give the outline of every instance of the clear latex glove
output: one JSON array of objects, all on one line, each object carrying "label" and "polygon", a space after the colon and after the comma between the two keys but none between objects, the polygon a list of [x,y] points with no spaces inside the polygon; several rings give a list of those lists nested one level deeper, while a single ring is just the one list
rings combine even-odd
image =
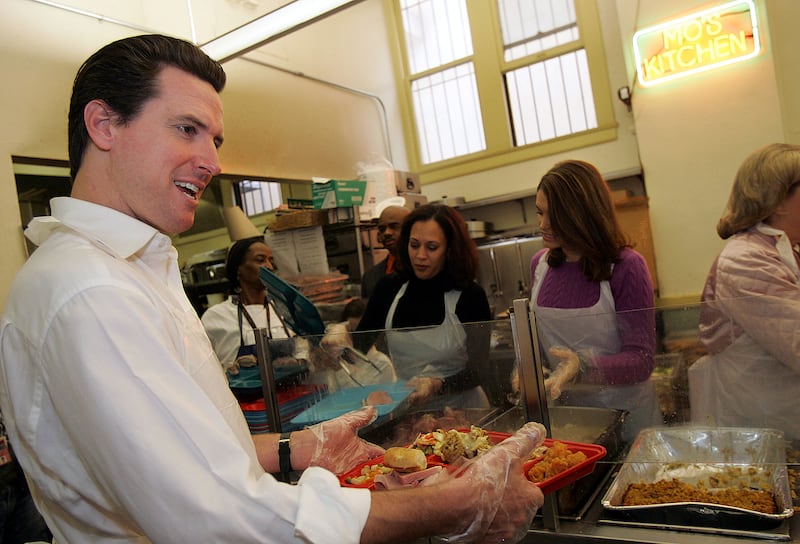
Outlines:
[{"label": "clear latex glove", "polygon": [[238,360],[234,360],[227,368],[225,368],[226,372],[231,375],[238,375],[240,370],[240,366],[239,365]]},{"label": "clear latex glove", "polygon": [[325,335],[321,338],[320,345],[332,358],[337,359],[340,355],[343,349],[347,347],[352,348],[353,345],[348,326],[346,322],[330,324],[326,329]]},{"label": "clear latex glove", "polygon": [[237,374],[239,368],[251,368],[257,366],[258,362],[256,356],[252,354],[246,354],[236,358],[233,366],[235,366],[237,370]]},{"label": "clear latex glove", "polygon": [[544,503],[544,497],[540,489],[526,478],[521,465],[536,447],[542,444],[546,436],[544,425],[529,421],[512,436],[482,455],[464,463],[456,477],[470,479],[470,488],[475,490],[479,508],[469,526],[463,534],[445,536],[447,542],[515,543],[522,539],[527,533],[537,509]]},{"label": "clear latex glove", "polygon": [[358,464],[384,453],[384,449],[358,437],[358,429],[371,423],[377,418],[377,412],[374,406],[369,406],[307,428],[316,437],[316,444],[314,452],[309,462],[309,466],[318,466],[326,469],[336,474],[344,473]]},{"label": "clear latex glove", "polygon": [[310,348],[309,353],[309,362],[313,372],[318,372],[326,370],[336,370],[339,368],[338,361],[338,357],[331,356],[326,350],[318,346]]},{"label": "clear latex glove", "polygon": [[292,356],[284,356],[276,358],[272,361],[273,367],[283,367],[300,366],[305,363],[299,359]]},{"label": "clear latex glove", "polygon": [[561,346],[553,346],[548,351],[552,356],[556,357],[559,361],[556,367],[545,380],[545,388],[552,400],[558,399],[562,393],[562,389],[566,384],[571,382],[580,371],[580,362],[578,354],[574,351],[568,348]]},{"label": "clear latex glove", "polygon": [[410,404],[421,404],[431,397],[437,394],[441,391],[444,382],[442,378],[426,377],[415,377],[407,381],[408,387],[414,388],[414,392],[409,395],[408,399]]},{"label": "clear latex glove", "polygon": [[392,383],[397,381],[397,378],[394,366],[390,358],[374,346],[369,349],[366,355],[370,362],[369,365],[362,365],[365,369],[365,374],[364,379],[371,383]]}]

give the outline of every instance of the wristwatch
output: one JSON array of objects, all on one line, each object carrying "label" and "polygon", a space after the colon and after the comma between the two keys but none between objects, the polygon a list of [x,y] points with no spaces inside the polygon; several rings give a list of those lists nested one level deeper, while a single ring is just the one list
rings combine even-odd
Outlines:
[{"label": "wristwatch", "polygon": [[280,435],[280,438],[278,444],[279,464],[280,472],[288,478],[289,473],[292,471],[290,441],[291,432],[285,432]]}]

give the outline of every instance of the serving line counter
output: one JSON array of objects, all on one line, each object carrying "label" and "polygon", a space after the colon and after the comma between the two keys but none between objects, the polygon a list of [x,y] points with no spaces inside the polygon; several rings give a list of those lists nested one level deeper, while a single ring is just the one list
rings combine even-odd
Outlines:
[{"label": "serving line counter", "polygon": [[[329,419],[361,406],[377,391],[383,397],[376,406],[379,418],[360,434],[366,439],[386,447],[411,444],[419,433],[476,426],[495,433],[511,433],[528,420],[544,423],[551,439],[602,446],[606,452],[590,473],[547,495],[545,505],[536,517],[524,542],[637,542],[702,544],[712,542],[800,542],[800,503],[796,476],[800,471],[800,442],[786,441],[781,433],[766,429],[731,429],[689,420],[687,369],[702,352],[695,334],[700,305],[657,309],[656,322],[658,327],[657,366],[646,383],[660,414],[654,426],[634,413],[636,404],[614,405],[619,396],[605,394],[607,387],[577,383],[565,386],[565,394],[555,402],[546,395],[544,385],[548,364],[539,352],[536,327],[525,300],[514,301],[510,319],[465,325],[466,335],[483,335],[490,341],[489,354],[477,373],[485,396],[451,394],[421,406],[409,403],[407,382],[391,371],[391,351],[387,348],[383,331],[373,331],[374,347],[366,353],[329,348],[332,340],[321,335],[302,335],[291,340],[304,346],[293,351],[307,353],[307,359],[294,362],[287,368],[281,360],[271,360],[272,341],[264,337],[257,346],[259,366],[255,369],[264,379],[249,390],[274,401],[241,402],[252,432],[267,432],[274,417],[280,430],[292,430]],[[620,486],[639,481],[649,484],[674,477],[702,487],[742,486],[763,488],[776,495],[776,515],[709,504],[679,504],[675,506],[619,507]],[[733,470],[741,474],[734,484],[722,482]],[[709,466],[721,472],[708,479],[705,471]]]}]

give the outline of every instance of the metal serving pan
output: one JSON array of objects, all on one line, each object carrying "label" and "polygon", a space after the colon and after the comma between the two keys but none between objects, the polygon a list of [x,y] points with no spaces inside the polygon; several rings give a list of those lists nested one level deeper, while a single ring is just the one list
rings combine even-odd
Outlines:
[{"label": "metal serving pan", "polygon": [[[617,519],[625,521],[688,527],[722,527],[730,529],[759,530],[776,527],[793,515],[787,468],[785,462],[785,442],[782,432],[774,429],[742,428],[717,428],[685,426],[644,429],[637,437],[625,461],[602,500],[602,506]],[[685,502],[638,506],[622,506],[623,497],[630,483],[651,483],[674,478],[693,485],[703,482],[708,488],[710,476],[727,478],[730,484],[771,491],[775,497],[779,513],[767,514],[747,509],[706,503]]]}]

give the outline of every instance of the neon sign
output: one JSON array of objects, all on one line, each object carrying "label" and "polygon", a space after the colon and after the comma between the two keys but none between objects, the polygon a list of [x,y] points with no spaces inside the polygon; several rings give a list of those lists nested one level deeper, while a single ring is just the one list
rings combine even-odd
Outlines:
[{"label": "neon sign", "polygon": [[752,0],[737,0],[638,31],[633,36],[638,81],[643,86],[650,86],[745,60],[753,57],[760,52],[760,43],[754,5]]}]

